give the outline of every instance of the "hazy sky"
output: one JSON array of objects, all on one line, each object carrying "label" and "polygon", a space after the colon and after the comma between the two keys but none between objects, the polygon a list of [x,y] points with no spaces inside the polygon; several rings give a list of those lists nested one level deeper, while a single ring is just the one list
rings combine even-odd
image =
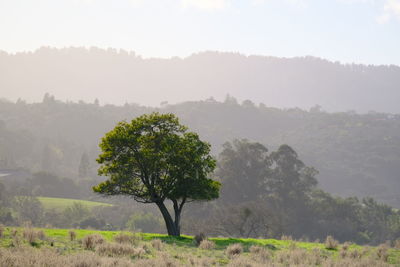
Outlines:
[{"label": "hazy sky", "polygon": [[92,46],[120,48],[133,51],[145,57],[159,57],[186,56],[195,52],[207,50],[230,51],[243,53],[289,57],[311,55],[344,62],[353,62],[375,64],[393,64],[400,65],[400,0],[0,0],[0,49],[10,52],[33,50],[41,46],[63,47],[68,46]]}]

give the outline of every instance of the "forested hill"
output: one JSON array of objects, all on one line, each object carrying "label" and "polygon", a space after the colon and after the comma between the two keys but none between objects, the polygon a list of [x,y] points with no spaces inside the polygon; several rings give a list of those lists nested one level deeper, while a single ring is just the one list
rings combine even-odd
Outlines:
[{"label": "forested hill", "polygon": [[187,58],[155,59],[144,59],[131,52],[110,49],[106,50],[95,48],[70,48],[60,49],[42,48],[32,53],[8,54],[0,51],[0,80],[1,96],[15,101],[20,97],[29,101],[40,101],[39,97],[49,92],[64,100],[78,100],[93,101],[95,95],[101,103],[120,104],[135,102],[146,105],[157,106],[163,101],[174,103],[213,97],[221,102],[227,93],[241,100],[249,99],[257,103],[262,102],[269,106],[284,108],[295,107],[306,109],[319,104],[327,111],[343,111],[354,110],[365,113],[372,110],[379,112],[400,113],[398,102],[400,98],[400,66],[372,66],[351,64],[347,65],[312,57],[298,58],[283,58],[256,56],[247,56],[231,53],[206,52],[193,55]]},{"label": "forested hill", "polygon": [[221,151],[221,144],[236,138],[245,138],[263,143],[271,150],[284,143],[288,144],[294,148],[305,163],[318,169],[320,173],[317,177],[323,189],[344,196],[370,196],[396,207],[400,207],[400,124],[400,115],[372,113],[361,115],[352,112],[340,113],[327,113],[316,108],[309,111],[298,109],[283,109],[269,108],[264,105],[255,105],[250,101],[245,101],[239,105],[234,98],[228,97],[223,103],[212,100],[193,102],[186,102],[175,105],[166,105],[159,109],[143,107],[134,104],[121,106],[66,102],[57,101],[51,95],[46,95],[42,103],[30,104],[20,101],[16,103],[0,100],[0,170],[24,168],[33,172],[42,170],[72,178],[78,178],[78,171],[84,157],[89,158],[88,175],[95,176],[97,165],[94,160],[98,153],[97,147],[101,137],[121,120],[129,120],[141,114],[157,110],[161,112],[172,112],[178,115],[183,123],[187,125],[193,130],[199,132],[202,138],[211,142],[215,156]]}]

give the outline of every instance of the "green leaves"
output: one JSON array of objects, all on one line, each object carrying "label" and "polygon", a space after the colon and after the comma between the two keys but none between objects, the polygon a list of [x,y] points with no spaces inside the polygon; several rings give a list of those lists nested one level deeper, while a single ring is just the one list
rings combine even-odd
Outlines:
[{"label": "green leaves", "polygon": [[210,155],[210,145],[200,140],[196,133],[188,132],[186,127],[179,124],[178,118],[172,114],[165,114],[153,113],[140,116],[129,123],[124,121],[117,124],[115,128],[104,136],[100,144],[102,152],[97,160],[101,165],[99,169],[99,175],[109,176],[108,180],[93,188],[95,192],[107,195],[126,195],[134,197],[136,200],[147,203],[161,201],[167,199],[176,200],[180,199],[191,200],[210,200],[218,197],[220,184],[206,177],[215,169],[216,162]]}]

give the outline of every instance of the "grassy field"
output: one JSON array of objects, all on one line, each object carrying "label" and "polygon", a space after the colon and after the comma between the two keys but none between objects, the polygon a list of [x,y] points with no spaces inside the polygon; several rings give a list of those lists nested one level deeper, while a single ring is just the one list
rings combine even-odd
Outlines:
[{"label": "grassy field", "polygon": [[[386,246],[374,247],[365,247],[353,244],[340,244],[336,247],[327,249],[324,243],[298,242],[290,240],[261,239],[211,238],[204,242],[198,247],[192,236],[183,236],[179,238],[158,234],[134,233],[124,233],[116,231],[71,230],[63,229],[48,229],[14,228],[5,227],[2,231],[0,242],[0,266],[51,266],[55,265],[68,266],[149,266],[230,266],[234,267],[287,266],[400,266],[400,250]],[[32,261],[36,264],[29,265]]]},{"label": "grassy field", "polygon": [[112,206],[111,204],[98,202],[83,200],[74,199],[58,198],[42,197],[38,197],[38,199],[42,204],[45,209],[51,209],[64,210],[68,207],[72,206],[74,202],[75,203],[79,203],[88,208],[91,209],[95,207],[104,206]]}]

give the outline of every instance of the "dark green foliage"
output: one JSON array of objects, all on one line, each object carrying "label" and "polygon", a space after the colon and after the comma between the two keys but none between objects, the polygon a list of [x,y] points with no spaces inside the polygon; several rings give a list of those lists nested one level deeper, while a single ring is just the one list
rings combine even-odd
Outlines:
[{"label": "dark green foliage", "polygon": [[[315,177],[318,172],[313,168],[307,167],[298,157],[297,153],[287,145],[280,146],[277,151],[268,154],[266,148],[258,143],[253,143],[246,140],[234,140],[233,144],[227,143],[220,155],[217,173],[222,182],[223,186],[220,203],[214,210],[213,223],[206,229],[217,234],[246,237],[271,236],[278,237],[284,234],[300,238],[305,236],[312,239],[324,239],[328,233],[342,242],[349,240],[364,243],[377,244],[386,240],[394,240],[400,236],[400,212],[384,204],[380,204],[371,198],[367,198],[360,201],[356,197],[346,198],[335,197],[317,188],[317,181]],[[253,199],[253,202],[244,202],[248,199]]]},{"label": "dark green foliage", "polygon": [[41,225],[43,222],[43,218],[44,212],[43,207],[39,200],[37,198],[30,196],[17,196],[15,197],[14,197],[12,205],[14,209],[17,213],[17,218],[19,223],[21,224],[26,222],[30,222],[34,225]]},{"label": "dark green foliage", "polygon": [[[197,134],[192,132],[187,132],[186,127],[180,125],[178,119],[172,114],[167,114],[151,113],[153,114],[140,116],[129,123],[121,122],[111,131],[106,134],[100,145],[102,151],[97,161],[102,165],[99,169],[99,175],[110,176],[108,180],[93,188],[95,192],[106,195],[124,195],[132,197],[138,202],[147,203],[155,203],[159,208],[166,222],[169,235],[180,235],[180,216],[183,206],[186,202],[198,200],[211,200],[218,197],[220,184],[206,177],[215,169],[215,161],[210,155],[210,145],[200,140]],[[165,205],[165,200],[172,200],[175,214],[174,221]]]}]

